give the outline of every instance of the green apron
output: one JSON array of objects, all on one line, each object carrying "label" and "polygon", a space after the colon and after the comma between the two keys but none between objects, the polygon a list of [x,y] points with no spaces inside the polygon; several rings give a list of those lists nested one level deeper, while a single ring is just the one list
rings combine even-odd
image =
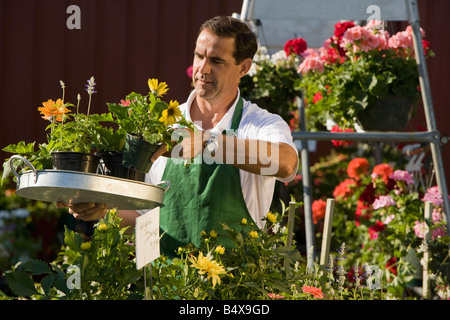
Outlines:
[{"label": "green apron", "polygon": [[[217,242],[226,247],[233,247],[233,242],[225,236],[221,223],[225,223],[231,227],[237,228],[244,217],[249,223],[253,221],[249,213],[243,197],[240,180],[239,169],[227,164],[207,164],[203,161],[186,166],[180,161],[174,161],[168,158],[162,180],[167,180],[171,182],[171,186],[164,195],[164,205],[160,210],[160,230],[163,235],[160,242],[161,254],[171,257],[175,257],[178,247],[193,243],[198,249],[201,245],[201,231],[208,233],[213,229],[218,233]],[[231,129],[237,130],[242,116],[243,102],[240,97],[233,115]]]}]

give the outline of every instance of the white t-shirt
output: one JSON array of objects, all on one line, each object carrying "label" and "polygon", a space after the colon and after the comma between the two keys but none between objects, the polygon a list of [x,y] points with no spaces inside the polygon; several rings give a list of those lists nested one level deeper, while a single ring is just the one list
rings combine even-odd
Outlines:
[{"label": "white t-shirt", "polygon": [[[293,140],[290,129],[286,122],[278,115],[270,113],[266,110],[259,107],[255,104],[244,100],[242,117],[237,132],[237,139],[256,139],[271,142],[281,142],[290,145],[297,153],[297,149]],[[272,201],[276,177],[255,174],[240,170],[240,179],[243,195],[248,211],[258,227],[263,228],[265,222],[261,219],[268,213]],[[145,179],[146,183],[155,184],[161,182],[165,167],[168,158],[164,157],[159,157],[153,164]],[[225,130],[230,129],[234,111],[238,101],[237,98],[233,105],[222,119],[211,131],[217,134],[221,134]],[[195,90],[190,95],[186,103],[180,105],[180,109],[188,121],[192,121],[190,115],[190,107],[195,97]],[[296,169],[290,176],[279,180],[283,182],[288,182],[292,180],[296,174]],[[194,123],[201,130],[200,123]]]}]

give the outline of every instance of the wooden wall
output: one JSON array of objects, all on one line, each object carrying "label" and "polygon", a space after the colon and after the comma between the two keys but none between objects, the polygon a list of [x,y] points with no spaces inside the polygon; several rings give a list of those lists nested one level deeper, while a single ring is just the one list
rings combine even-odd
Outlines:
[{"label": "wooden wall", "polygon": [[[45,120],[41,119],[37,110],[41,103],[51,98],[55,100],[61,96],[60,79],[66,83],[66,100],[76,104],[77,93],[82,95],[82,108],[86,108],[88,97],[84,89],[87,80],[92,76],[96,78],[98,92],[93,97],[92,112],[106,112],[106,102],[118,101],[131,91],[147,92],[147,78],[154,77],[167,82],[170,88],[167,98],[183,102],[190,90],[190,81],[186,74],[186,68],[191,65],[193,51],[198,28],[203,21],[218,14],[230,14],[241,11],[242,0],[18,0],[0,0],[0,147],[23,140],[45,142]],[[450,46],[445,26],[450,17],[450,0],[419,0],[421,24],[436,54],[435,58],[428,61],[429,74],[438,129],[442,135],[450,135],[448,99],[450,64],[449,66]],[[69,30],[65,24],[71,14],[66,12],[69,5],[78,5],[81,11],[81,30]],[[450,178],[450,145],[443,149],[446,176]],[[424,124],[423,115],[419,112],[418,124]],[[0,152],[0,159],[10,157],[8,153]]]}]

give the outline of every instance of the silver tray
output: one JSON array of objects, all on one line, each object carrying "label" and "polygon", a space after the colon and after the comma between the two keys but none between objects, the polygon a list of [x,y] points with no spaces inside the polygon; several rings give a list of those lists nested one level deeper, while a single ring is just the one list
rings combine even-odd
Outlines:
[{"label": "silver tray", "polygon": [[[151,209],[158,206],[163,206],[164,194],[171,184],[167,180],[158,185],[152,185],[147,183],[97,174],[65,170],[36,170],[26,158],[15,155],[10,158],[9,162],[12,172],[17,177],[16,188],[16,195],[25,198],[47,202],[56,202],[61,201],[67,204],[86,203],[90,202],[97,203],[104,203],[107,208],[113,208],[129,210],[138,210]],[[20,159],[26,163],[32,170],[17,173],[12,164],[14,159]],[[162,187],[163,183],[167,185],[165,188]]]}]

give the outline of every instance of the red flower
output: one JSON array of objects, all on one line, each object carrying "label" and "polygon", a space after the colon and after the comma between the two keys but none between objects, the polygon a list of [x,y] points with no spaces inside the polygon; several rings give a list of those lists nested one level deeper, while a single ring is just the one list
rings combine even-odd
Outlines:
[{"label": "red flower", "polygon": [[312,100],[313,104],[315,104],[319,101],[323,99],[322,93],[319,91],[320,92],[316,92]]},{"label": "red flower", "polygon": [[337,199],[345,199],[350,196],[351,196],[353,192],[353,188],[356,187],[356,182],[352,179],[345,179],[345,180],[341,182],[338,186],[336,186],[333,192],[333,196]]},{"label": "red flower", "polygon": [[388,184],[390,175],[392,175],[394,171],[392,167],[388,164],[383,163],[375,166],[372,173],[372,179],[375,180],[379,177],[381,177],[385,183],[386,184]]},{"label": "red flower", "polygon": [[346,30],[350,28],[355,26],[353,22],[339,22],[341,23],[336,23],[334,27],[335,27],[334,35],[339,38],[342,37]]},{"label": "red flower", "polygon": [[395,265],[397,261],[395,256],[391,258],[391,259],[387,261],[385,268],[390,271],[393,275],[397,275],[397,269],[396,265]]},{"label": "red flower", "polygon": [[325,201],[321,199],[313,201],[312,206],[313,223],[316,224],[325,217],[326,209],[326,201]]},{"label": "red flower", "polygon": [[360,224],[361,219],[367,220],[371,218],[371,212],[372,212],[371,208],[369,204],[361,200],[358,200],[357,203],[357,208],[355,214],[355,222],[356,226],[359,226]]},{"label": "red flower", "polygon": [[292,39],[288,40],[285,44],[284,49],[286,56],[288,56],[294,53],[298,55],[299,55],[304,52],[307,48],[307,42],[302,38],[295,38],[297,39]]},{"label": "red flower", "polygon": [[347,173],[350,178],[354,178],[355,180],[359,180],[361,176],[361,175],[365,175],[368,174],[369,163],[367,159],[363,158],[355,158],[350,161],[347,168]]},{"label": "red flower", "polygon": [[424,54],[426,57],[427,53],[431,50],[431,47],[430,42],[424,39],[422,39],[422,46],[424,50]]},{"label": "red flower", "polygon": [[[332,144],[336,146],[349,146],[354,143],[352,142],[354,141],[338,140],[331,140]],[[354,132],[354,130],[350,128],[341,129],[338,125],[336,125],[332,127],[331,132]]]},{"label": "red flower", "polygon": [[376,223],[370,227],[368,229],[371,241],[378,238],[378,233],[383,230],[385,229],[386,225],[385,225],[380,221],[376,221]]}]

